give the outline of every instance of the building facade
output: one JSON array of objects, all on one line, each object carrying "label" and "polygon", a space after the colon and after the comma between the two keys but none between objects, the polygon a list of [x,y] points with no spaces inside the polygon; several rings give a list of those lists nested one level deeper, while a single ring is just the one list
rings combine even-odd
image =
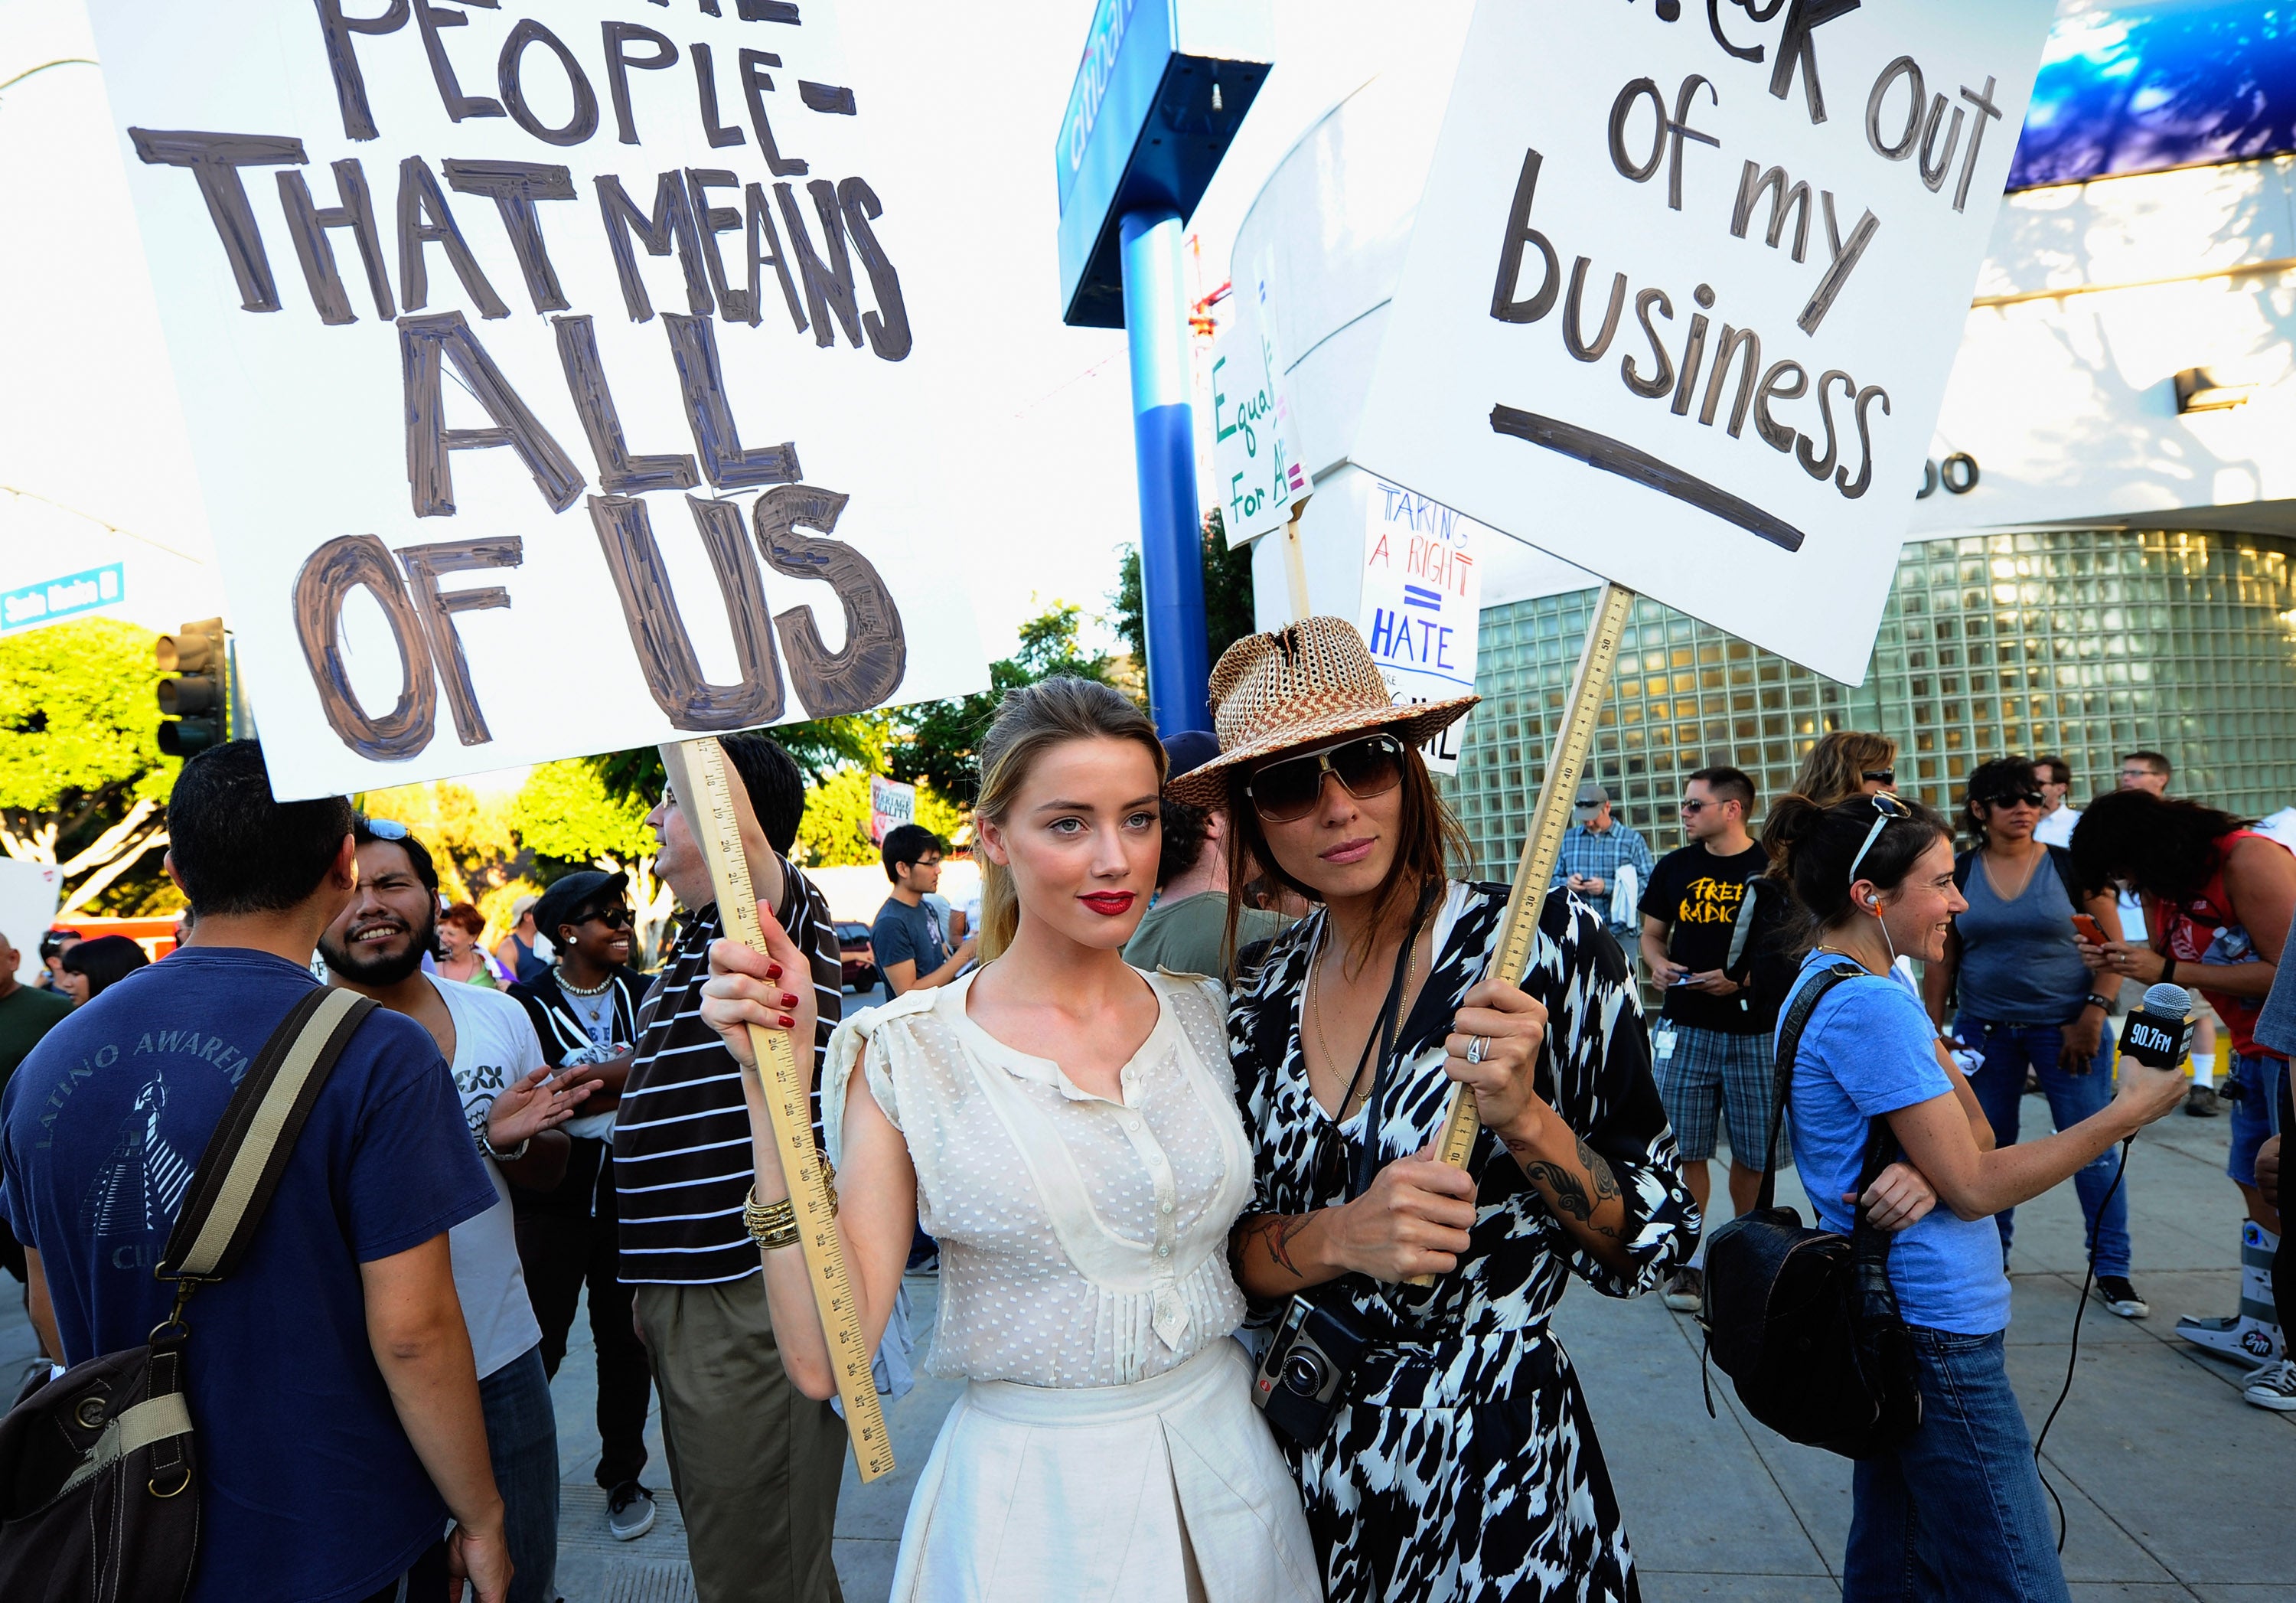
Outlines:
[{"label": "building facade", "polygon": [[[2296,800],[2296,538],[2204,531],[2071,529],[1966,535],[1907,545],[1864,685],[1833,682],[1652,601],[1640,601],[1624,637],[1590,764],[1625,818],[1661,852],[1683,842],[1676,809],[1687,774],[1726,762],[1747,771],[1764,801],[1785,791],[1815,741],[1838,728],[1875,730],[1898,743],[1898,787],[1946,810],[1958,805],[1961,780],[1974,764],[2003,753],[2061,753],[2073,769],[2075,802],[2113,785],[2119,755],[2138,747],[2162,751],[2177,767],[2176,792],[2257,817]],[[1578,589],[1492,606],[1483,612],[1477,686],[1485,698],[1469,721],[1457,777],[1448,787],[1485,875],[1511,878],[1597,595]]]}]

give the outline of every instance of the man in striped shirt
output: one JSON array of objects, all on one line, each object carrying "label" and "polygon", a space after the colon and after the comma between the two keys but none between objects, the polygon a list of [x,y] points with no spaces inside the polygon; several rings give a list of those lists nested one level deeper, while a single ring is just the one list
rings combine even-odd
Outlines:
[{"label": "man in striped shirt", "polygon": [[[667,795],[647,819],[662,843],[654,869],[685,908],[685,925],[639,1019],[640,1037],[613,1131],[621,1278],[635,1286],[637,1319],[651,1360],[672,1479],[687,1531],[699,1603],[812,1603],[838,1597],[830,1548],[846,1437],[831,1405],[806,1399],[785,1377],[773,1336],[758,1250],[742,1226],[742,1207],[752,1179],[749,1122],[736,1063],[698,1013],[709,945],[722,931],[705,863],[679,810]],[[760,735],[734,735],[721,741],[770,847],[749,864],[758,898],[810,953],[820,1012],[815,1074],[841,1008],[841,957],[824,896],[786,860],[804,808],[803,777],[786,752]]]}]

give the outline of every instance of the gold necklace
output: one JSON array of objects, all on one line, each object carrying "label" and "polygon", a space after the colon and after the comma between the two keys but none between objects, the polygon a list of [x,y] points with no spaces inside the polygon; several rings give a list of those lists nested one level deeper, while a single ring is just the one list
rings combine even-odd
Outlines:
[{"label": "gold necklace", "polygon": [[[1324,976],[1311,958],[1309,1005],[1319,1046],[1335,1074],[1338,1060],[1332,1055],[1323,1007]],[[1406,954],[1403,990],[1398,1004],[1399,1015],[1406,1009],[1416,964],[1416,941],[1414,933]],[[1343,1101],[1335,1117],[1342,1122],[1369,1097],[1371,1087],[1343,1089]]]}]

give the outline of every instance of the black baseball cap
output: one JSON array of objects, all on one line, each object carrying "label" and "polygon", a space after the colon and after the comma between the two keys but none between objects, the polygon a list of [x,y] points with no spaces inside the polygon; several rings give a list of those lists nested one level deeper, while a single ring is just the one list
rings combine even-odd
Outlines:
[{"label": "black baseball cap", "polygon": [[558,879],[546,888],[533,907],[537,931],[555,941],[561,925],[579,923],[584,913],[611,905],[626,904],[629,875],[626,873],[609,874],[596,870],[579,870]]},{"label": "black baseball cap", "polygon": [[1168,760],[1167,782],[1177,779],[1218,757],[1220,750],[1217,737],[1210,731],[1185,730],[1175,734],[1162,742]]}]

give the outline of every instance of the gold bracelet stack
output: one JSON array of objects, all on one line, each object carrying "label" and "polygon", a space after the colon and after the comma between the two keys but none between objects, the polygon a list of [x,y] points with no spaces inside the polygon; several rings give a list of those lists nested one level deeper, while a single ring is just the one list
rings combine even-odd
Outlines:
[{"label": "gold bracelet stack", "polygon": [[[800,1236],[793,1199],[787,1198],[764,1204],[757,1200],[754,1183],[746,1196],[742,1212],[745,1229],[762,1251],[769,1251],[796,1244]],[[839,1205],[833,1168],[824,1156],[820,1161],[832,1220],[836,1216]]]}]

